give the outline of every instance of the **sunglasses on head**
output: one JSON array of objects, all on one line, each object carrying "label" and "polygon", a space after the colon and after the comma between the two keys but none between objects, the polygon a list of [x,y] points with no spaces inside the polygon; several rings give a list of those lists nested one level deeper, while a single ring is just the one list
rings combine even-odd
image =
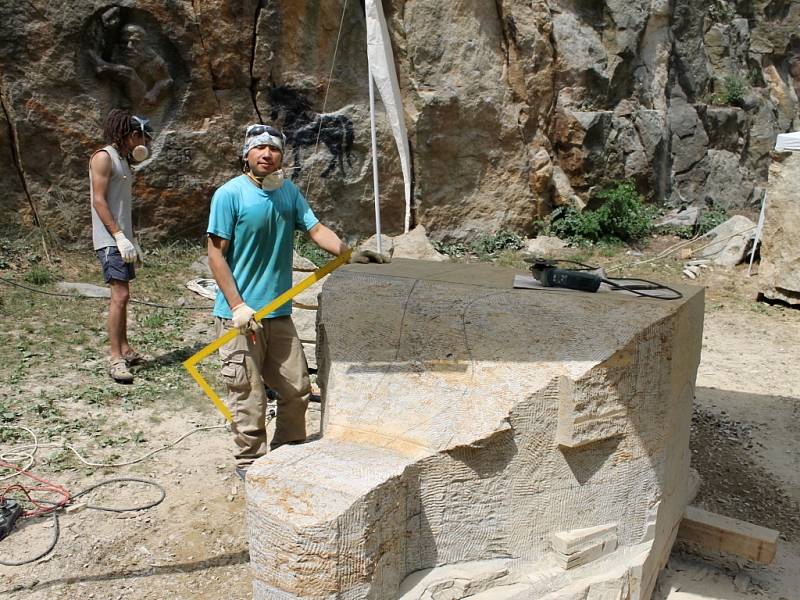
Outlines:
[{"label": "sunglasses on head", "polygon": [[260,124],[251,124],[246,129],[245,137],[247,138],[259,135],[263,133],[267,133],[270,135],[280,138],[282,138],[281,132],[277,129],[268,125]]},{"label": "sunglasses on head", "polygon": [[152,139],[152,131],[149,119],[144,118],[133,115],[131,118],[131,125],[135,133],[140,131],[142,135]]}]

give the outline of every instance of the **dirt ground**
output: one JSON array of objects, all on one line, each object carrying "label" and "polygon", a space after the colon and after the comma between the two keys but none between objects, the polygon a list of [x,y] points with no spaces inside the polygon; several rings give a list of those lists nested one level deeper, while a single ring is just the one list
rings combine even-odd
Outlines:
[{"label": "dirt ground", "polygon": [[[209,303],[183,288],[184,281],[199,276],[190,265],[200,254],[198,247],[153,250],[133,287],[133,296],[163,306],[132,305],[129,325],[132,341],[154,358],[139,369],[133,386],[114,386],[105,375],[104,301],[68,299],[34,292],[6,283],[10,280],[44,292],[59,293],[53,281],[40,281],[29,275],[46,260],[33,260],[30,248],[7,246],[0,264],[0,314],[0,453],[31,443],[31,433],[37,434],[34,473],[76,492],[104,479],[128,476],[152,479],[162,485],[167,495],[159,505],[141,512],[103,512],[88,508],[59,516],[60,538],[53,552],[37,562],[18,567],[0,566],[0,597],[10,599],[249,599],[251,593],[243,487],[231,469],[229,437],[218,414],[180,364],[213,338]],[[653,598],[663,600],[763,598],[793,600],[800,598],[800,368],[800,311],[754,302],[758,282],[739,269],[706,271],[696,283],[707,286],[703,352],[697,382],[692,444],[693,462],[703,481],[695,504],[716,512],[781,530],[778,558],[769,567],[734,561],[711,562],[676,549],[660,579]],[[0,543],[0,561],[23,560],[48,546],[54,531],[51,519],[41,519],[22,525]],[[88,503],[130,507],[158,498],[158,490],[129,482],[99,489],[87,499]],[[50,272],[65,280],[101,284],[93,258],[64,253]],[[136,464],[118,468],[90,467],[62,447],[67,441],[85,454],[88,462],[120,462],[139,458],[197,428],[218,427],[196,433]],[[675,264],[652,263],[638,273],[667,282],[681,281]],[[319,404],[310,405],[310,431],[318,430]],[[0,480],[1,489],[24,478]],[[215,367],[211,359],[206,371],[212,380]]]}]

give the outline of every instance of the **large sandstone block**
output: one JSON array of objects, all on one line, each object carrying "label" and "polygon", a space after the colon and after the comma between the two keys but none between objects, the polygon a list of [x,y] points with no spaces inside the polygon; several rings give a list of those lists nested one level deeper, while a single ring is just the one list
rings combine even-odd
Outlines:
[{"label": "large sandstone block", "polygon": [[246,499],[256,599],[459,598],[482,592],[497,598],[613,597],[646,600],[669,553],[687,501],[689,473],[689,429],[703,323],[703,294],[700,288],[681,288],[686,297],[676,301],[647,300],[613,293],[512,290],[514,271],[485,264],[459,264],[398,260],[389,265],[353,265],[338,270],[327,279],[320,296],[319,375],[324,394],[321,440],[303,445],[286,446],[260,460],[248,471]]},{"label": "large sandstone block", "polygon": [[800,229],[800,191],[797,186],[800,179],[800,153],[791,153],[771,162],[769,173],[769,181],[760,250],[761,260],[759,269],[760,289],[766,298],[785,302],[795,305],[800,305],[800,240],[796,234]]}]

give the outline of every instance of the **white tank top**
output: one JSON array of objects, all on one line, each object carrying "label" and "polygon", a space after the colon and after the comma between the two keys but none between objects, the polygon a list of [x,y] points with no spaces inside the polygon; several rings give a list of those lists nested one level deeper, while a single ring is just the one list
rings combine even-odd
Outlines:
[{"label": "white tank top", "polygon": [[[109,209],[113,217],[128,239],[133,239],[132,215],[132,187],[133,179],[131,170],[127,160],[123,159],[115,148],[109,144],[95,153],[103,151],[107,152],[111,158],[112,164],[112,170],[106,193],[106,198]],[[90,198],[92,222],[93,245],[95,250],[111,246],[116,246],[116,241],[99,218],[93,203],[93,193],[91,173],[91,168],[89,177],[90,185]]]}]

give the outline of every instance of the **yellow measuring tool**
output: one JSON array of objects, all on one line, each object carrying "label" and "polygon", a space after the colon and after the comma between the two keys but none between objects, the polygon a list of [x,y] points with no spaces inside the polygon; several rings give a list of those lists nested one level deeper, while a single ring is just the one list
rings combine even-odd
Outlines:
[{"label": "yellow measuring tool", "polygon": [[[183,365],[226,419],[229,423],[232,419],[232,415],[227,407],[196,368],[196,364],[240,334],[237,329],[231,329],[185,361]],[[353,251],[349,249],[338,257],[316,270],[308,277],[273,300],[254,314],[254,319],[260,320],[333,271],[348,261]]]}]

